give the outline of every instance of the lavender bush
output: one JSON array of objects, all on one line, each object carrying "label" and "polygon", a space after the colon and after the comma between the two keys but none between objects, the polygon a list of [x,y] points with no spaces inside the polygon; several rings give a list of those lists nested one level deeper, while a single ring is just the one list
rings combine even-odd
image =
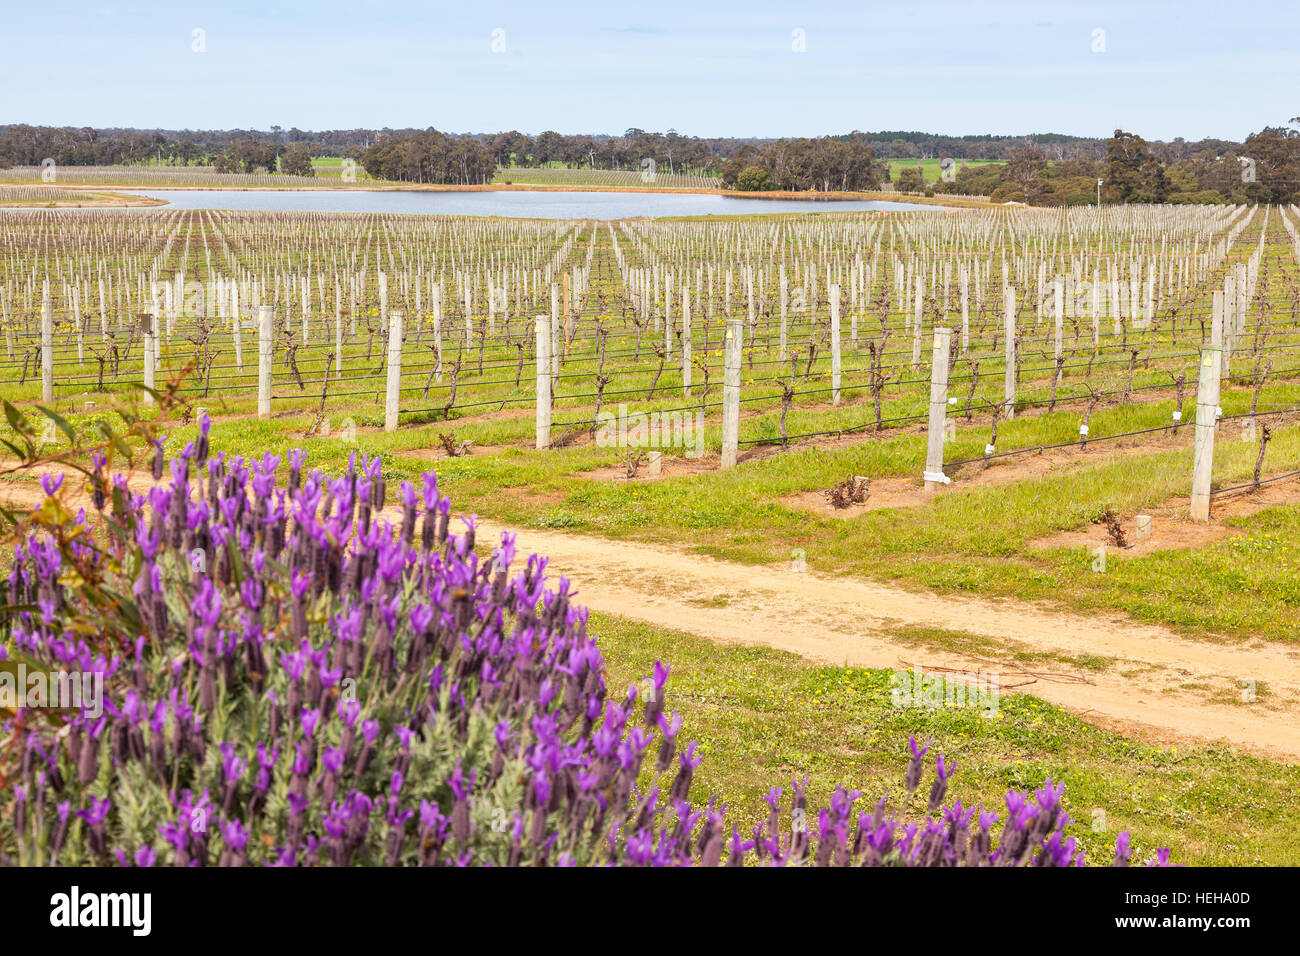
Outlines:
[{"label": "lavender bush", "polygon": [[[664,708],[668,668],[656,664],[651,697],[607,696],[601,655],[563,577],[548,587],[545,558],[533,556],[515,571],[515,541],[507,533],[488,559],[476,554],[474,520],[456,534],[434,474],[398,489],[393,523],[379,516],[390,496],[378,460],[355,459],[338,479],[304,469],[302,452],[254,461],[208,455],[206,419],[199,440],[167,463],[159,446],[153,470],[171,477],[141,496],[97,457],[89,485],[95,514],[71,513],[61,479],[44,478],[47,500],[18,528],[0,655],[12,665],[105,675],[104,712],[21,707],[5,716],[0,863],[82,865],[673,865],[1074,865],[1082,862],[1061,807],[1062,785],[1007,795],[1004,812],[945,802],[954,765],[939,756],[927,798],[921,795],[928,750],[912,740],[905,807],[859,806],[861,792],[838,789],[825,808],[809,809],[804,780],[768,793],[769,817],[743,830],[717,798],[692,799],[696,745],[680,746],[681,716]],[[1114,862],[1128,864],[1128,835],[1120,834]]]}]

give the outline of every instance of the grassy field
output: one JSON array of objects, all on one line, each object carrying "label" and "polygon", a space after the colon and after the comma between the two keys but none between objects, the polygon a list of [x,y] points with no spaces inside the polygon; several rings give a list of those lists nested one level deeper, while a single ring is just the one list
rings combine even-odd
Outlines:
[{"label": "grassy field", "polygon": [[[1300,822],[1300,767],[1278,765],[1222,747],[1164,747],[1139,744],[1026,695],[1003,695],[996,718],[985,718],[975,709],[894,707],[890,695],[890,672],[815,666],[793,655],[759,648],[721,647],[690,635],[596,614],[590,623],[607,659],[611,695],[644,678],[659,659],[672,665],[665,706],[684,715],[683,741],[698,741],[703,760],[694,777],[699,794],[717,793],[745,820],[755,824],[767,814],[763,796],[772,785],[788,787],[790,779],[808,772],[813,806],[841,783],[863,791],[865,805],[887,795],[895,808],[902,804],[908,734],[934,742],[930,756],[941,753],[958,762],[949,796],[1005,813],[1002,797],[1008,788],[1037,789],[1049,779],[1066,784],[1065,807],[1075,821],[1068,827],[1093,864],[1109,863],[1118,831],[1130,829],[1135,842],[1134,860],[1144,859],[1160,846],[1172,847],[1176,862],[1195,865],[1297,865],[1300,847],[1293,835]],[[934,777],[931,764],[924,786]]]},{"label": "grassy field", "polygon": [[[316,157],[311,160],[315,178],[326,180],[341,179],[344,168],[344,157]],[[366,171],[359,161],[351,167],[356,182],[376,181]]]},{"label": "grassy field", "polygon": [[[914,168],[919,164],[921,168],[924,181],[928,183],[938,182],[941,175],[940,158],[932,158],[919,160],[905,159],[891,159],[887,161],[890,167],[890,181],[896,181],[901,170],[905,168]],[[955,163],[958,170],[964,165],[975,167],[994,164],[1001,164],[1001,160],[956,159]]]},{"label": "grassy field", "polygon": [[[1116,454],[1101,442],[1055,473],[951,491],[930,504],[872,511],[851,520],[809,512],[787,502],[800,492],[819,492],[850,474],[919,479],[924,464],[925,436],[917,432],[846,447],[789,450],[726,472],[712,470],[655,483],[599,480],[586,475],[618,462],[617,452],[588,442],[540,457],[521,447],[532,425],[528,418],[426,424],[385,435],[363,416],[356,443],[328,438],[303,441],[313,415],[297,414],[262,422],[219,418],[212,432],[213,448],[244,456],[308,445],[312,464],[339,471],[354,450],[385,456],[388,475],[412,479],[433,466],[461,509],[511,524],[686,546],[713,557],[752,563],[783,562],[799,547],[813,569],[893,580],[934,590],[1045,600],[1084,611],[1116,611],[1204,636],[1251,635],[1291,643],[1297,639],[1289,609],[1300,603],[1294,570],[1300,563],[1300,507],[1284,503],[1232,522],[1241,535],[1203,547],[1158,552],[1141,557],[1116,556],[1103,575],[1091,571],[1093,555],[1084,547],[1043,547],[1036,542],[1060,532],[1087,528],[1106,507],[1128,516],[1187,493],[1191,464],[1190,435],[1179,449]],[[1002,423],[998,440],[1017,447],[1068,441],[1077,430],[1077,411],[1059,411]],[[1094,412],[1094,435],[1158,426],[1169,420],[1172,402]],[[1215,484],[1225,486],[1250,478],[1257,452],[1251,443],[1222,440],[1215,462]],[[446,432],[497,451],[431,463],[427,453]],[[1278,428],[1268,450],[1277,470],[1300,457],[1300,428]],[[977,454],[988,429],[961,427],[949,459]],[[1253,396],[1245,389],[1223,395],[1225,415],[1246,410]],[[1282,385],[1264,392],[1273,401],[1295,403],[1300,397],[1295,385]],[[180,448],[195,435],[194,425],[176,428],[168,445]],[[743,423],[741,437],[764,433],[764,421],[759,417]],[[707,429],[705,442],[717,442],[716,429]],[[1225,592],[1249,598],[1223,602]]]},{"label": "grassy field", "polygon": [[718,189],[722,181],[713,175],[673,173],[666,169],[636,171],[557,167],[526,168],[522,167],[498,167],[493,182],[498,184],[633,188]]}]

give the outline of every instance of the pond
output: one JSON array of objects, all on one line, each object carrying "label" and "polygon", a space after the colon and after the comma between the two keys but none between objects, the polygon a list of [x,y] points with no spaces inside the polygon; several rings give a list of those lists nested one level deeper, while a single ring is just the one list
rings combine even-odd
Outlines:
[{"label": "pond", "polygon": [[944,207],[883,201],[849,200],[785,200],[745,199],[707,194],[643,193],[608,191],[375,191],[332,189],[294,191],[265,189],[239,190],[147,190],[129,191],[169,202],[168,208],[190,210],[300,211],[516,217],[558,219],[608,219],[652,217],[870,211],[891,210],[901,211],[936,210]]}]

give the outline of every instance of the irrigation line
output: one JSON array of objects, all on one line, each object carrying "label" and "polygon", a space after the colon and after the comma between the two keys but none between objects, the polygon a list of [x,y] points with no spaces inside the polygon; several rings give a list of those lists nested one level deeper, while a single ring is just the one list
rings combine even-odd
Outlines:
[{"label": "irrigation line", "polygon": [[1300,475],[1300,470],[1295,470],[1266,479],[1262,479],[1257,482],[1253,481],[1212,491],[1209,496],[1214,497],[1243,490],[1253,490],[1263,485],[1293,477]]}]

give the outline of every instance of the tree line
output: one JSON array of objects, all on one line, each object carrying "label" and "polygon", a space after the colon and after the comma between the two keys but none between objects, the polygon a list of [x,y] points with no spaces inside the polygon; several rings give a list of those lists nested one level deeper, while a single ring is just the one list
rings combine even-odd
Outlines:
[{"label": "tree line", "polygon": [[726,188],[750,190],[859,190],[876,188],[888,175],[887,165],[875,161],[875,152],[860,139],[846,141],[838,138],[776,140],[742,146],[723,159],[709,152],[701,143],[682,138],[628,130],[623,137],[610,138],[599,144],[587,137],[565,140],[557,134],[542,133],[533,141],[518,133],[502,134],[489,143],[472,136],[451,136],[429,130],[409,136],[385,136],[362,154],[361,162],[370,175],[389,180],[467,184],[490,182],[498,166],[534,167],[552,164],[611,170],[716,173]]},{"label": "tree line", "polygon": [[805,138],[764,142],[760,145],[744,145],[721,163],[718,169],[723,187],[748,191],[777,190],[804,191],[844,191],[877,189],[889,176],[888,164],[876,161],[876,151],[862,138],[825,137],[820,139]]},{"label": "tree line", "polygon": [[378,179],[416,183],[471,185],[486,184],[494,177],[497,163],[490,150],[477,139],[467,136],[452,136],[433,130],[425,130],[406,137],[384,137],[362,153],[361,162],[367,173]]},{"label": "tree line", "polygon": [[1287,127],[1270,127],[1250,136],[1242,143],[1222,141],[1190,151],[1148,141],[1136,134],[1119,129],[1106,141],[1103,155],[1097,159],[1078,157],[1057,162],[1040,149],[1022,147],[1012,151],[1001,165],[969,166],[957,161],[954,179],[923,187],[918,170],[902,169],[897,186],[900,190],[987,195],[995,202],[1021,202],[1033,205],[1078,205],[1098,202],[1098,179],[1102,203],[1300,203],[1300,116]]},{"label": "tree line", "polygon": [[[946,136],[913,131],[855,132],[813,139],[707,138],[629,128],[620,134],[563,134],[548,130],[532,136],[514,130],[492,134],[450,134],[431,129],[365,129],[310,131],[274,126],[269,130],[155,130],[42,127],[23,124],[0,126],[0,167],[38,165],[48,157],[63,165],[169,164],[214,166],[222,172],[312,174],[311,156],[345,156],[358,160],[373,177],[409,182],[469,184],[490,182],[496,167],[565,166],[641,172],[649,159],[660,172],[717,174],[726,187],[747,190],[871,190],[889,178],[885,160],[952,158],[957,168],[952,180],[926,185],[917,169],[902,168],[895,185],[902,191],[988,195],[996,201],[1051,205],[1097,202],[1097,179],[1102,179],[1102,202],[1300,202],[1300,124],[1299,117],[1286,126],[1265,128],[1241,143],[1219,139],[1152,141],[1118,129],[1108,140],[1060,134]],[[969,166],[964,159],[1000,160],[997,165]]]},{"label": "tree line", "polygon": [[[312,131],[274,126],[269,130],[194,130],[40,127],[21,124],[0,127],[0,165],[37,165],[48,156],[65,165],[103,165],[152,162],[180,165],[213,165],[218,157],[250,153],[249,143],[277,149],[277,156],[300,144],[314,156],[344,156],[359,160],[365,151],[385,139],[409,139],[428,131],[415,128],[353,129]],[[559,165],[639,171],[647,157],[669,172],[720,172],[723,163],[742,149],[761,149],[783,141],[753,137],[702,137],[683,135],[672,129],[663,134],[631,127],[618,134],[563,134],[549,129],[534,136],[514,130],[497,133],[462,134],[486,147],[500,166],[532,166]],[[974,135],[952,136],[915,131],[854,132],[828,137],[853,147],[870,146],[878,159],[952,157],[1003,160],[1019,149],[1037,149],[1053,162],[1074,158],[1105,159],[1106,140],[1050,133],[1021,136]],[[1161,146],[1181,158],[1201,148],[1227,148],[1229,141],[1205,140],[1193,145],[1179,139]]]},{"label": "tree line", "polygon": [[61,166],[98,166],[155,164],[177,166],[212,165],[220,172],[278,172],[295,175],[312,176],[311,157],[323,153],[306,142],[271,139],[258,135],[221,137],[219,141],[196,142],[194,138],[171,138],[162,131],[124,131],[39,127],[21,124],[0,127],[0,168],[40,165],[48,157]]}]

